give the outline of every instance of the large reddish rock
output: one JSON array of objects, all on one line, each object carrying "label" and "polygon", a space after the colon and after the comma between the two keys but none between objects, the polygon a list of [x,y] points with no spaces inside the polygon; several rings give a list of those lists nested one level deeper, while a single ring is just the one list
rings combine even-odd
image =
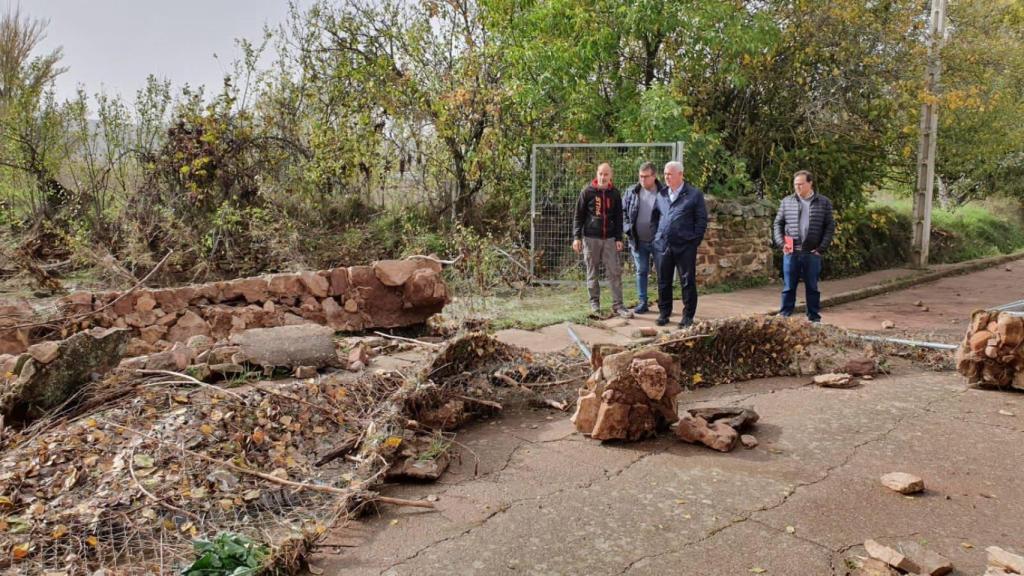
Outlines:
[{"label": "large reddish rock", "polygon": [[446,287],[440,275],[428,269],[419,269],[412,274],[404,285],[403,294],[406,303],[415,307],[443,304],[447,301],[447,292]]},{"label": "large reddish rock", "polygon": [[196,335],[210,335],[210,326],[205,320],[193,311],[189,310],[182,315],[168,332],[167,339],[172,342],[183,342]]},{"label": "large reddish rock", "polygon": [[243,299],[248,303],[265,302],[269,297],[269,291],[268,280],[264,277],[252,277],[234,280],[226,283],[222,287],[222,292],[221,301],[228,301],[232,300]]},{"label": "large reddish rock", "polygon": [[594,427],[591,433],[591,437],[598,440],[626,439],[630,428],[629,417],[631,405],[605,402],[600,406]]},{"label": "large reddish rock", "polygon": [[373,263],[373,270],[375,275],[380,282],[386,286],[395,287],[402,286],[420,267],[419,263],[414,260],[386,260]]},{"label": "large reddish rock", "polygon": [[307,271],[299,274],[300,280],[307,294],[317,298],[322,298],[329,295],[329,282],[325,277],[314,271]]},{"label": "large reddish rock", "polygon": [[270,294],[274,296],[293,297],[303,293],[303,284],[298,275],[290,273],[272,274],[268,280],[268,287]]},{"label": "large reddish rock", "polygon": [[33,322],[36,318],[34,310],[28,301],[22,299],[10,300],[0,301],[0,354],[20,354],[27,350],[29,343],[28,329],[11,329],[10,327]]},{"label": "large reddish rock", "polygon": [[331,269],[328,274],[329,284],[329,296],[340,296],[346,293],[349,287],[349,282],[348,269],[343,267]]},{"label": "large reddish rock", "polygon": [[155,299],[160,308],[165,312],[170,313],[174,313],[183,310],[189,306],[190,300],[195,293],[194,289],[187,287],[182,288],[169,288],[150,291],[151,296]]}]

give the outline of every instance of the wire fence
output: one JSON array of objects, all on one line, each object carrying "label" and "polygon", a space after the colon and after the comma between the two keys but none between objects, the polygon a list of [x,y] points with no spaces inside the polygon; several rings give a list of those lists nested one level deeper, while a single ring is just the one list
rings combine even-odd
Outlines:
[{"label": "wire fence", "polygon": [[[682,143],[610,143],[606,144],[542,144],[533,146],[531,162],[531,274],[535,279],[551,282],[578,281],[584,278],[583,257],[572,251],[574,211],[580,192],[595,176],[597,165],[606,162],[612,165],[616,187],[622,192],[637,181],[638,168],[644,162],[652,162],[659,174],[666,162],[682,159]],[[621,257],[629,263],[628,250],[624,250]]]}]

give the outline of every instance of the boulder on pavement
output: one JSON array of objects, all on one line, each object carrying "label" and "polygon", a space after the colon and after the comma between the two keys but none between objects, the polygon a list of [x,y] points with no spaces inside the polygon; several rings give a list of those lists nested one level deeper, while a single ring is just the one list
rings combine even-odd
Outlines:
[{"label": "boulder on pavement", "polygon": [[884,486],[902,494],[912,494],[924,491],[924,483],[922,479],[913,475],[901,472],[892,472],[881,477],[880,481]]}]

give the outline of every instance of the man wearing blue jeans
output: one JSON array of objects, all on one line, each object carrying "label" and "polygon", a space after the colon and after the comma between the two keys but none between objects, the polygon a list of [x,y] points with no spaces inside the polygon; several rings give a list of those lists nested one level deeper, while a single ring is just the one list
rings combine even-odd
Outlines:
[{"label": "man wearing blue jeans", "polygon": [[635,265],[638,302],[634,312],[638,314],[649,312],[648,289],[648,282],[650,270],[650,262],[654,254],[652,247],[653,236],[658,226],[658,213],[655,209],[658,193],[662,186],[656,177],[654,165],[650,162],[646,162],[639,168],[639,182],[628,189],[623,198],[624,222],[624,232],[629,241]]},{"label": "man wearing blue jeans", "polygon": [[796,293],[799,281],[803,279],[805,286],[807,317],[812,322],[820,322],[820,292],[818,288],[818,281],[822,267],[822,257],[831,242],[835,228],[832,205],[829,199],[815,191],[812,173],[806,170],[795,172],[793,181],[795,193],[782,199],[773,225],[773,236],[775,243],[783,248],[783,286],[779,316],[788,317],[793,313],[796,301]]}]

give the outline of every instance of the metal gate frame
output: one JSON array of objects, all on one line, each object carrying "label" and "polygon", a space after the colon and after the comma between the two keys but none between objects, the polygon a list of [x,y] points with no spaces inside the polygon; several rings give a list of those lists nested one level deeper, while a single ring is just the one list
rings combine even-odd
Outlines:
[{"label": "metal gate frame", "polygon": [[531,212],[530,217],[531,223],[529,272],[534,282],[548,284],[568,284],[576,282],[561,280],[537,280],[535,267],[536,259],[536,220],[538,216],[537,207],[537,150],[542,149],[590,148],[628,148],[651,147],[666,147],[671,148],[673,161],[683,162],[684,143],[680,140],[675,142],[627,143],[560,143],[538,144],[532,145],[531,156]]}]

